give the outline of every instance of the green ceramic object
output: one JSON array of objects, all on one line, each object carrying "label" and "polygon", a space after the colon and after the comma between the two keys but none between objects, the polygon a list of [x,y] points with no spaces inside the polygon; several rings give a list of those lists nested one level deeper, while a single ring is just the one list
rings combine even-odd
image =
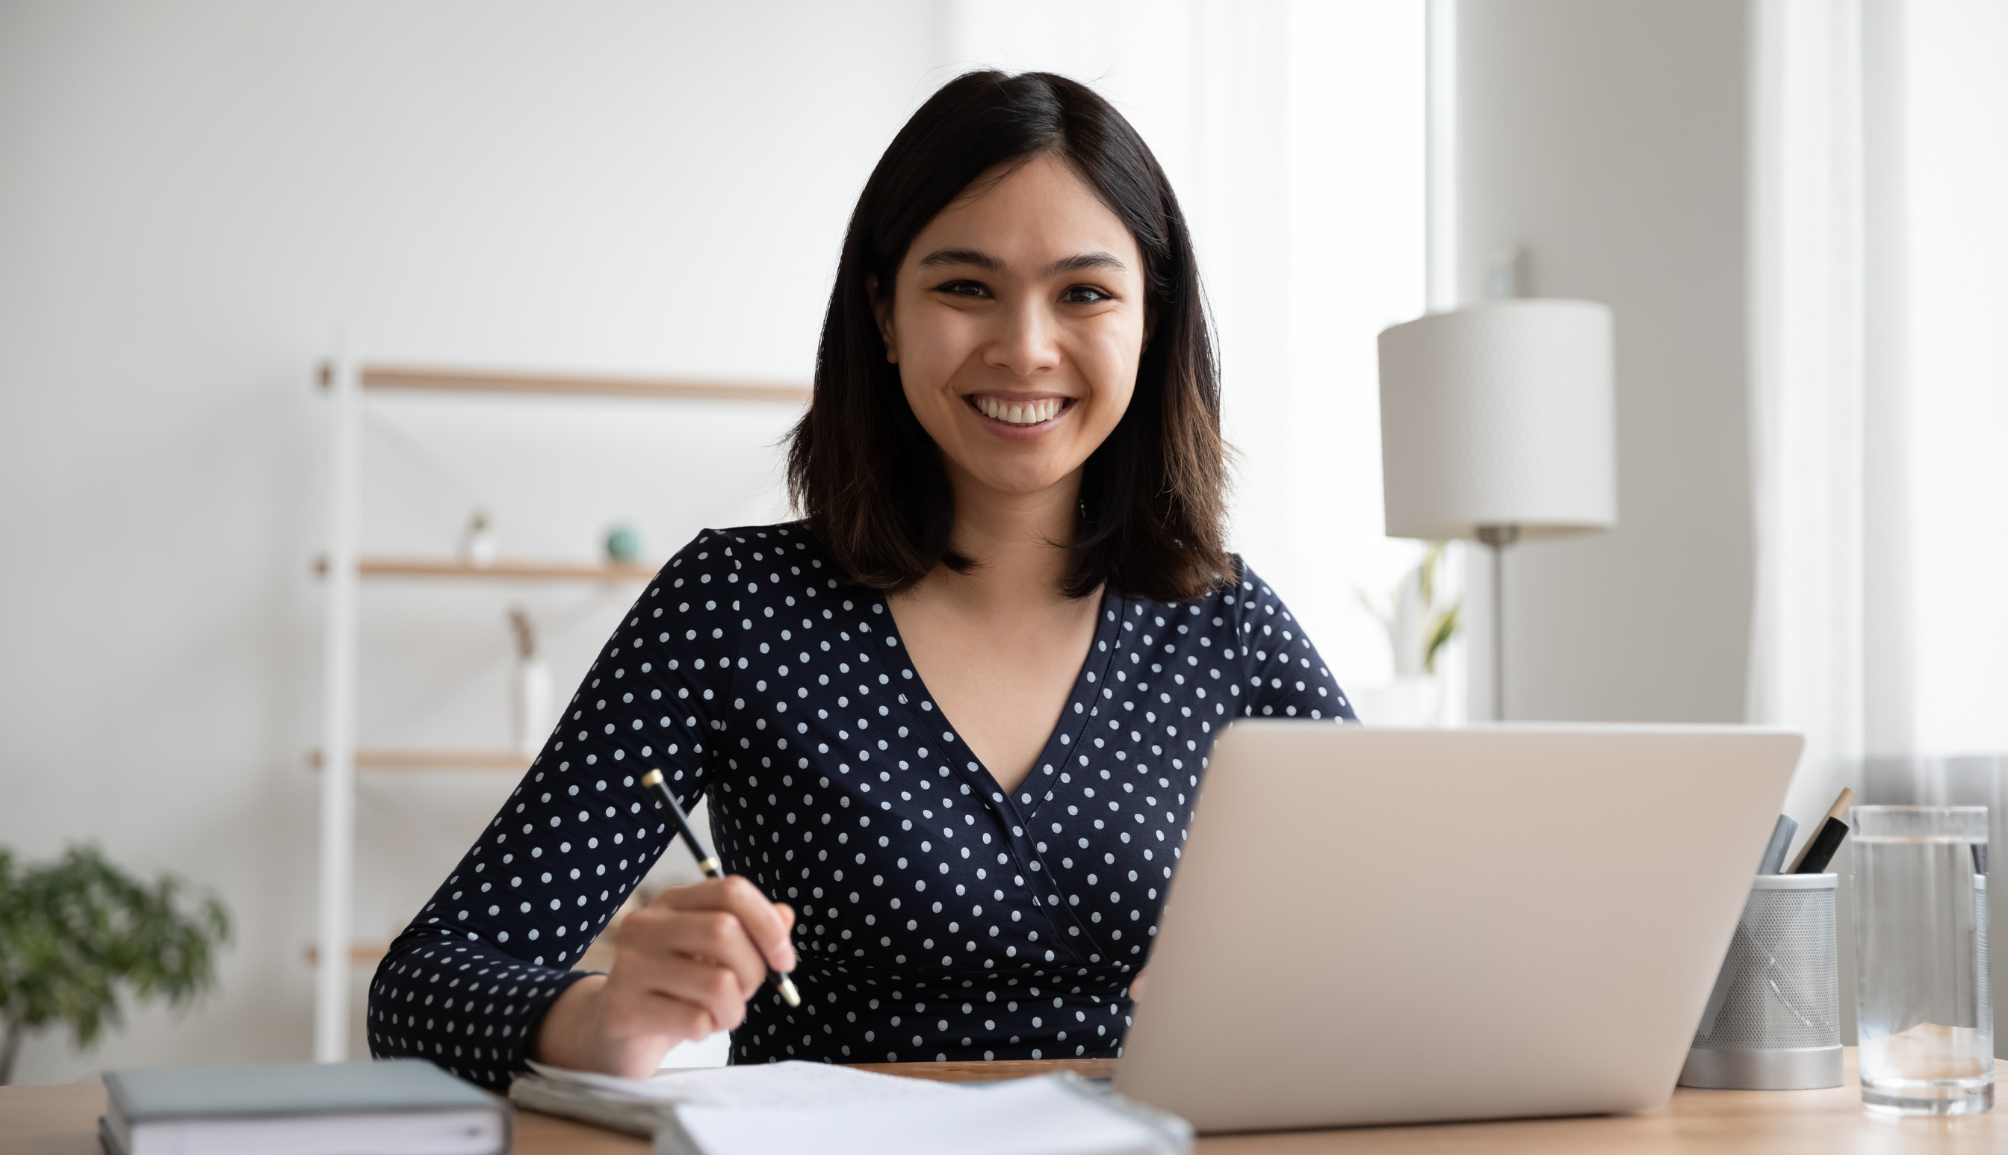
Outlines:
[{"label": "green ceramic object", "polygon": [[605,541],[605,549],[608,557],[613,561],[621,563],[632,563],[639,558],[641,551],[641,540],[637,531],[630,526],[624,525],[615,525],[607,534]]}]

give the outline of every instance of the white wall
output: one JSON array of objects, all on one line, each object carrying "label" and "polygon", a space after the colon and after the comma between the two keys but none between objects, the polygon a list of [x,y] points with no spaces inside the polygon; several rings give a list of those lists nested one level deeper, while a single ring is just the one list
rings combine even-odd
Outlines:
[{"label": "white wall", "polygon": [[[1752,580],[1751,520],[1746,433],[1746,185],[1748,12],[1742,0],[1612,3],[1607,0],[1466,0],[1458,10],[1459,251],[1462,300],[1477,298],[1492,254],[1511,244],[1527,248],[1531,295],[1601,300],[1615,310],[1620,525],[1611,533],[1578,539],[1521,543],[1506,558],[1507,706],[1513,720],[1742,721]],[[1475,713],[1490,701],[1487,615],[1472,622]],[[1489,570],[1475,549],[1469,587],[1483,595]]]},{"label": "white wall", "polygon": [[[315,784],[301,757],[318,739],[320,593],[307,568],[321,541],[323,407],[309,373],[347,324],[383,359],[806,379],[842,229],[859,186],[892,133],[927,92],[936,14],[921,0],[820,3],[265,3],[189,0],[171,5],[18,1],[0,7],[0,700],[0,843],[35,861],[88,836],[132,868],[176,871],[223,894],[240,923],[219,995],[183,1021],[149,1012],[91,1056],[44,1035],[29,1042],[16,1077],[65,1082],[104,1067],[166,1061],[305,1058],[309,1043]],[[491,502],[512,552],[588,557],[608,521],[634,520],[658,557],[702,525],[767,520],[778,512],[769,450],[787,414],[587,402],[482,410],[438,400],[386,402],[367,440],[366,548],[442,552],[474,500]],[[364,595],[364,741],[495,746],[503,734],[504,594],[370,588]],[[381,936],[417,906],[511,784],[503,774],[368,781],[360,797],[358,934]],[[547,619],[566,692],[620,609],[617,595],[518,590]]]}]

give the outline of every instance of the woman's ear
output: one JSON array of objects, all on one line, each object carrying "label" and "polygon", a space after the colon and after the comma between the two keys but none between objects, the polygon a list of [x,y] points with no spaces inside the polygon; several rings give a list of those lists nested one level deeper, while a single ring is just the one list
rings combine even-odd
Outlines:
[{"label": "woman's ear", "polygon": [[897,364],[898,360],[889,296],[880,295],[878,279],[875,274],[868,274],[866,280],[866,290],[886,351],[887,362]]}]

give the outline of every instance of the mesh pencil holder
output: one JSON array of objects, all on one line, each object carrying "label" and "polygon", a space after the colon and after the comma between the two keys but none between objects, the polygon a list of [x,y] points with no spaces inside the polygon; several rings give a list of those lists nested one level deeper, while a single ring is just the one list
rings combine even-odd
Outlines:
[{"label": "mesh pencil holder", "polygon": [[1843,1083],[1836,939],[1836,874],[1757,876],[1679,1080],[1680,1085],[1703,1088],[1779,1090],[1837,1087]]}]

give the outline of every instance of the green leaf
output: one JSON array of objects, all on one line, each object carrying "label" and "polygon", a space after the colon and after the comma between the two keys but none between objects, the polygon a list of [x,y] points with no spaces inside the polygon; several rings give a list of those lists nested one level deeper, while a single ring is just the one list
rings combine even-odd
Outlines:
[{"label": "green leaf", "polygon": [[1433,607],[1435,602],[1436,579],[1437,569],[1447,550],[1448,543],[1443,541],[1428,541],[1424,556],[1418,567],[1418,577],[1422,602],[1425,607]]},{"label": "green leaf", "polygon": [[20,871],[10,850],[0,849],[0,1020],[27,1030],[54,1024],[68,1025],[80,1049],[94,1045],[105,1031],[123,1025],[122,992],[129,990],[135,1002],[162,1000],[181,1008],[215,986],[215,950],[231,937],[228,910],[215,896],[187,897],[185,883],[169,875],[147,882],[125,874],[92,846],[73,846],[55,862]]},{"label": "green leaf", "polygon": [[1442,648],[1455,636],[1459,627],[1459,614],[1461,607],[1461,603],[1453,605],[1433,619],[1426,644],[1423,664],[1425,673],[1434,674],[1437,657]]}]

